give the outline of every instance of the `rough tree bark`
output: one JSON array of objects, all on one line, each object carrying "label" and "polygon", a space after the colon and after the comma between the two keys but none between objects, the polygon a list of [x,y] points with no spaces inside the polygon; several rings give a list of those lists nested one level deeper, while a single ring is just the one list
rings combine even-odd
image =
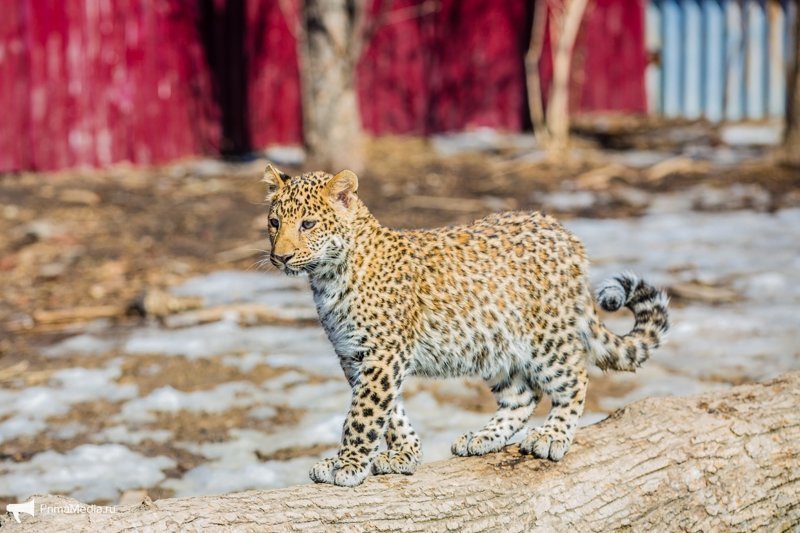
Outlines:
[{"label": "rough tree bark", "polygon": [[794,63],[789,72],[787,93],[788,97],[786,117],[786,127],[782,149],[782,161],[786,164],[791,166],[800,167],[800,14],[794,20],[794,41],[795,51]]},{"label": "rough tree bark", "polygon": [[364,40],[363,29],[366,12],[365,0],[305,0],[297,33],[302,93],[304,143],[312,164],[333,172],[348,168],[358,172],[363,168],[364,160],[363,134],[356,89],[356,69]]},{"label": "rough tree bark", "polygon": [[36,496],[37,517],[23,516],[19,526],[9,517],[0,518],[0,529],[11,531],[62,531],[101,530],[108,533],[126,530],[164,531],[234,529],[238,531],[333,530],[337,531],[402,530],[608,531],[623,528],[645,531],[681,530],[702,531],[788,531],[800,525],[800,373],[794,372],[767,383],[740,386],[723,393],[681,398],[654,398],[635,402],[600,423],[580,430],[570,453],[558,464],[519,455],[515,448],[485,457],[451,459],[423,466],[414,477],[394,476],[372,477],[355,490],[325,485],[306,485],[271,491],[252,491],[221,496],[162,500],[119,508],[116,514],[39,514],[40,505],[62,506],[77,502],[66,497]]}]

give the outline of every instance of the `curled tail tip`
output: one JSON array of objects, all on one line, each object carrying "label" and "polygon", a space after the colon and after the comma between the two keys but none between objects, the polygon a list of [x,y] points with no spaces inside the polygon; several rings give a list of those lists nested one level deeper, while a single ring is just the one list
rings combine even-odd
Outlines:
[{"label": "curled tail tip", "polygon": [[640,280],[637,276],[629,272],[624,272],[603,282],[597,292],[597,300],[600,306],[605,310],[610,312],[617,311],[627,304],[632,294],[634,289],[638,284]]},{"label": "curled tail tip", "polygon": [[605,334],[601,336],[594,332],[594,343],[590,338],[588,345],[594,356],[594,361],[600,368],[627,371],[633,371],[650,357],[651,351],[659,347],[669,327],[668,296],[666,292],[651,285],[630,272],[625,272],[603,282],[597,292],[596,302],[606,311],[615,311],[624,306],[633,312],[635,321],[634,328],[627,334],[620,336],[613,334],[601,324],[597,327]]},{"label": "curled tail tip", "polygon": [[653,286],[643,280],[638,276],[630,272],[624,272],[604,281],[598,289],[596,298],[601,307],[608,311],[615,311],[625,306],[634,305],[646,301],[667,306],[669,299],[667,293],[662,289]]}]

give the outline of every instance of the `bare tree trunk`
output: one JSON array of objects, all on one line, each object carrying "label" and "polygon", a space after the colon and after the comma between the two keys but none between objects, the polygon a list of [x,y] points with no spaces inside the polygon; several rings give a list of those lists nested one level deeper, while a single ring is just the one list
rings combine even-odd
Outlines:
[{"label": "bare tree trunk", "polygon": [[538,71],[544,40],[544,21],[546,13],[545,0],[537,0],[531,36],[531,42],[525,63],[531,119],[537,138],[544,146],[552,158],[559,159],[563,157],[568,146],[570,122],[569,113],[569,85],[574,45],[583,19],[588,0],[563,0],[563,9],[551,11],[550,32],[553,55],[553,78],[546,113],[542,114],[540,80]]},{"label": "bare tree trunk", "polygon": [[535,137],[542,146],[546,146],[549,140],[549,134],[547,130],[543,105],[541,81],[539,70],[544,44],[544,39],[547,22],[547,4],[545,0],[534,0],[534,7],[530,43],[524,61],[527,92],[531,123]]},{"label": "bare tree trunk", "polygon": [[554,51],[554,59],[553,84],[548,107],[547,124],[552,137],[553,149],[557,151],[565,150],[568,142],[570,122],[569,115],[569,84],[573,50],[578,31],[580,27],[588,0],[567,0],[563,19],[558,25],[560,30],[556,47]]},{"label": "bare tree trunk", "polygon": [[302,12],[302,23],[297,36],[299,46],[303,117],[305,145],[313,165],[336,172],[347,167],[357,172],[362,169],[364,161],[363,134],[356,90],[356,69],[363,42],[363,22],[365,15],[365,2],[361,0],[305,0],[305,6]]},{"label": "bare tree trunk", "polygon": [[414,477],[390,476],[368,478],[362,486],[352,489],[323,485],[306,485],[271,491],[253,491],[222,496],[162,500],[118,509],[116,514],[39,514],[40,504],[65,506],[76,501],[56,496],[36,497],[37,517],[22,516],[22,526],[7,517],[0,519],[0,527],[13,531],[61,531],[100,530],[109,533],[125,530],[168,531],[234,529],[238,531],[308,530],[353,531],[377,530],[430,531],[540,531],[680,530],[703,531],[787,531],[800,524],[800,372],[791,373],[768,383],[739,386],[726,392],[683,398],[652,398],[633,403],[601,423],[580,430],[570,452],[559,464],[519,455],[516,448],[484,457],[456,458],[423,466]]},{"label": "bare tree trunk", "polygon": [[790,70],[788,80],[788,102],[786,116],[786,127],[782,151],[782,159],[785,164],[800,167],[800,13],[795,17],[793,34],[794,58],[793,66]]}]

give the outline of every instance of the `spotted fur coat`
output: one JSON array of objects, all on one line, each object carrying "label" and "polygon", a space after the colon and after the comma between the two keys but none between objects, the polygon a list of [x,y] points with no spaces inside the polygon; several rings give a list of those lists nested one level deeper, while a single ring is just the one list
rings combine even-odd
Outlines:
[{"label": "spotted fur coat", "polygon": [[[483,428],[460,436],[452,445],[454,455],[481,455],[500,450],[512,436],[523,429],[542,395],[549,395],[552,407],[543,425],[528,429],[519,447],[522,454],[558,461],[567,453],[583,410],[587,386],[587,362],[605,369],[634,371],[659,345],[668,328],[667,295],[631,274],[622,274],[604,283],[594,298],[587,280],[588,261],[582,243],[552,218],[535,212],[511,212],[491,215],[468,225],[429,230],[399,231],[381,226],[357,196],[358,178],[348,170],[334,175],[318,172],[292,177],[270,166],[266,172],[272,264],[289,275],[307,274],[320,319],[335,350],[353,393],[337,455],[317,463],[309,474],[314,481],[346,486],[359,485],[368,474],[413,473],[421,460],[420,443],[403,408],[400,396],[405,379],[413,375],[433,377],[478,376],[484,379],[496,397],[497,411]],[[612,333],[597,319],[596,304],[611,312],[625,306],[633,311],[636,325],[624,337]],[[383,438],[388,449],[378,451]]]}]

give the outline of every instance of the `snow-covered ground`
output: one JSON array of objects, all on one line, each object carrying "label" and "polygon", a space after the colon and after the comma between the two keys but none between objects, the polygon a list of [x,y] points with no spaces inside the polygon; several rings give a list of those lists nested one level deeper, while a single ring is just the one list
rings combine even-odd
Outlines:
[{"label": "snow-covered ground", "polygon": [[[64,453],[42,452],[19,462],[4,459],[0,466],[0,495],[22,498],[38,492],[63,492],[88,501],[116,501],[125,489],[160,487],[180,496],[307,483],[307,469],[319,457],[333,453],[349,400],[349,390],[323,332],[318,327],[240,326],[233,320],[173,330],[147,325],[120,335],[102,331],[81,334],[43,350],[49,358],[113,355],[97,367],[63,369],[53,374],[45,384],[0,390],[0,446],[21,437],[45,434],[51,439],[70,438],[85,433],[81,420],[54,426],[47,420],[69,412],[76,403],[104,400],[120,405],[101,432],[85,435],[86,442]],[[724,389],[738,382],[763,379],[800,367],[800,208],[770,213],[747,211],[712,213],[686,210],[681,199],[665,197],[642,218],[611,220],[572,219],[565,224],[586,242],[593,264],[593,282],[622,270],[632,270],[665,287],[691,283],[723,288],[735,297],[721,303],[677,302],[672,309],[672,330],[667,343],[637,374],[594,376],[625,393],[600,399],[597,407],[583,417],[585,425],[603,418],[607,412],[639,398],[656,395],[680,395]],[[410,383],[406,403],[410,418],[421,435],[426,462],[449,457],[449,443],[462,432],[480,427],[491,415],[473,407],[482,400],[479,389],[458,379],[435,384]],[[266,273],[227,271],[199,277],[173,289],[176,294],[203,296],[207,305],[246,301],[293,309],[300,317],[314,310],[304,281]],[[192,363],[214,360],[245,375],[265,366],[276,371],[264,381],[228,380],[190,391],[168,384],[141,394],[135,382],[121,380],[124,360],[156,355],[162,363],[177,357]],[[217,416],[243,409],[250,423],[231,427],[224,439],[176,441],[169,425],[158,426],[158,413],[191,413]],[[175,474],[175,458],[130,449],[143,442],[168,443],[204,459],[186,471]],[[619,316],[607,321],[613,329],[623,332],[630,327],[631,317]],[[287,406],[297,413],[296,420],[271,423]],[[281,458],[279,451],[295,450]]]}]

